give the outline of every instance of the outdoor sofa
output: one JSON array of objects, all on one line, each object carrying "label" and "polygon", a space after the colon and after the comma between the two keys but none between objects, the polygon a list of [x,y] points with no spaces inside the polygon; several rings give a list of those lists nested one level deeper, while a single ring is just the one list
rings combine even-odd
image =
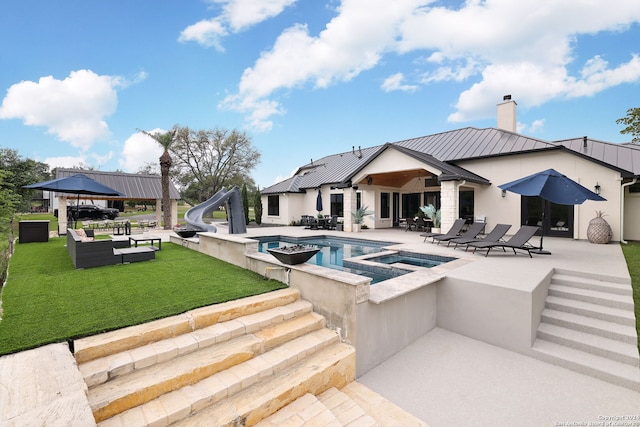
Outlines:
[{"label": "outdoor sofa", "polygon": [[85,237],[82,230],[67,229],[67,250],[76,269],[87,268],[131,262],[141,261],[155,259],[155,250],[149,247],[144,247],[130,248],[128,241],[115,241],[110,239],[96,240],[90,237]]}]

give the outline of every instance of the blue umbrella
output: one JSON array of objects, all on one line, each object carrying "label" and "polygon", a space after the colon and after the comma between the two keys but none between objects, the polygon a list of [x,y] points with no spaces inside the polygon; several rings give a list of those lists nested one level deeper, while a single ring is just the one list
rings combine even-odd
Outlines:
[{"label": "blue umbrella", "polygon": [[582,204],[585,200],[606,201],[604,198],[558,172],[553,169],[548,169],[508,183],[497,186],[501,189],[527,196],[538,196],[552,203],[564,205],[571,205]]},{"label": "blue umbrella", "polygon": [[319,212],[323,210],[322,195],[320,188],[318,191],[316,203],[316,210]]},{"label": "blue umbrella", "polygon": [[[607,200],[553,169],[548,169],[505,184],[499,185],[500,189],[526,196],[537,196],[552,203],[564,205],[571,205],[582,204],[585,200],[603,201]],[[550,252],[542,250],[543,232],[543,228],[540,243],[540,248],[534,253],[550,254]],[[544,209],[543,211],[543,225],[544,223]]]},{"label": "blue umbrella", "polygon": [[70,176],[42,182],[23,186],[23,188],[45,190],[66,193],[77,194],[78,200],[78,206],[80,194],[89,195],[99,195],[124,197],[125,195],[114,189],[98,182],[90,178],[83,174],[76,174]]}]

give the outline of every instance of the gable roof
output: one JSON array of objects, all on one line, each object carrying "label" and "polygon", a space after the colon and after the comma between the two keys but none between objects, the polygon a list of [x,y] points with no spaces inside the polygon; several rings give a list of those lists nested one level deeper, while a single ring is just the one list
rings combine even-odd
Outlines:
[{"label": "gable roof", "polygon": [[[125,197],[108,197],[108,199],[139,200],[155,200],[162,199],[162,191],[161,176],[157,175],[135,174],[116,172],[110,172],[89,170],[69,169],[64,169],[60,168],[56,170],[56,178],[61,178],[81,173],[98,182],[125,194]],[[169,189],[170,199],[179,199],[180,195],[172,182],[170,182]]]},{"label": "gable roof", "polygon": [[480,129],[472,127],[459,129],[385,144],[355,151],[327,156],[299,168],[292,177],[262,190],[261,194],[270,194],[290,192],[300,192],[323,185],[334,184],[339,187],[348,186],[352,178],[376,157],[386,149],[392,147],[433,167],[442,171],[439,180],[463,180],[485,184],[491,183],[487,180],[455,164],[461,161],[552,150],[563,150],[590,160],[620,172],[623,178],[640,177],[640,147],[632,144],[614,144],[587,138],[587,149],[584,148],[584,137],[550,142],[495,128]]}]

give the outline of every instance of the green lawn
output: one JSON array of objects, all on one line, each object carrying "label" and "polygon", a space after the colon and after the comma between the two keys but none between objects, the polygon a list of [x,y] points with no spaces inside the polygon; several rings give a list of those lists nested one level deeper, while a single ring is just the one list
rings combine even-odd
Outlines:
[{"label": "green lawn", "polygon": [[2,291],[3,314],[0,323],[0,354],[11,353],[47,344],[94,334],[181,313],[194,308],[272,291],[286,286],[281,282],[264,280],[260,275],[174,244],[165,243],[156,254],[156,260],[122,265],[108,266],[75,271],[65,247],[66,238],[52,238],[49,242],[18,244],[10,263],[8,280]]},{"label": "green lawn", "polygon": [[640,349],[640,242],[629,242],[631,243],[621,245],[627,264],[632,283],[634,303],[636,322],[636,328],[638,332],[638,337],[639,347]]}]

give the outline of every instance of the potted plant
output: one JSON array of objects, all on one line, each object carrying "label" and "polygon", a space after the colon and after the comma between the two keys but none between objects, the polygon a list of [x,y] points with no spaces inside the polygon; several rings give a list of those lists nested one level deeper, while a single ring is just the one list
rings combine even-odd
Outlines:
[{"label": "potted plant", "polygon": [[612,237],[612,230],[609,224],[603,217],[605,215],[603,211],[596,211],[596,217],[590,220],[587,230],[587,237],[589,242],[593,243],[602,244],[606,244],[610,242]]},{"label": "potted plant", "polygon": [[431,232],[437,233],[441,233],[441,210],[439,209],[436,210],[435,206],[431,204],[419,208],[430,220],[432,224]]},{"label": "potted plant", "polygon": [[358,232],[361,230],[365,216],[373,214],[373,212],[369,211],[367,205],[359,208],[354,212],[352,212],[353,221],[352,230],[354,232]]}]

